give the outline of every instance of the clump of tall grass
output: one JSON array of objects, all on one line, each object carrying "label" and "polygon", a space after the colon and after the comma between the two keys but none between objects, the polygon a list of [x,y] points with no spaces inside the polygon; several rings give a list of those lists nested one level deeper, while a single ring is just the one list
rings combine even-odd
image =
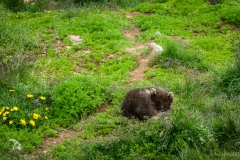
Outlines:
[{"label": "clump of tall grass", "polygon": [[1,0],[0,3],[4,4],[4,5],[6,8],[15,12],[20,11],[24,9],[24,0]]},{"label": "clump of tall grass", "polygon": [[71,152],[71,148],[64,156],[69,156],[78,157],[78,159],[147,159],[165,159],[166,157],[170,159],[175,159],[180,156],[182,152],[191,149],[195,149],[201,152],[201,153],[210,154],[210,152],[216,148],[215,141],[213,137],[212,130],[207,126],[202,122],[204,122],[201,116],[197,114],[188,113],[184,113],[184,111],[174,112],[173,115],[160,116],[160,120],[149,120],[145,122],[140,122],[136,120],[126,121],[127,125],[112,132],[114,136],[107,137],[103,140],[94,142],[90,144],[86,145],[82,145],[77,152]]},{"label": "clump of tall grass", "polygon": [[239,130],[239,117],[238,119],[239,112],[237,111],[236,113],[232,112],[230,112],[230,109],[226,109],[224,114],[213,120],[213,124],[214,136],[218,143],[221,148],[229,151],[237,151],[238,146],[236,146],[236,143],[239,142],[240,131]]},{"label": "clump of tall grass", "polygon": [[195,68],[202,71],[206,71],[208,67],[207,66],[204,62],[202,57],[196,53],[189,52],[185,50],[172,41],[168,41],[164,50],[161,54],[158,54],[151,59],[149,63],[150,67],[151,66],[157,65],[164,68],[174,68],[178,66],[182,66],[191,68]]},{"label": "clump of tall grass", "polygon": [[217,83],[219,90],[223,92],[231,98],[231,97],[235,97],[239,95],[240,93],[240,43],[236,45],[235,50],[236,55],[235,56],[235,62],[233,62],[233,64],[227,67],[227,69],[220,75],[220,79]]},{"label": "clump of tall grass", "polygon": [[15,82],[13,81],[23,82],[25,78],[26,79],[29,74],[29,70],[31,67],[33,61],[34,63],[34,56],[32,55],[27,55],[27,53],[32,52],[36,52],[38,49],[38,44],[34,38],[34,37],[29,35],[30,32],[25,28],[20,25],[16,24],[14,24],[8,19],[9,11],[7,11],[1,4],[0,6],[1,12],[0,21],[1,25],[0,26],[0,73],[1,77],[0,82],[0,86],[5,88],[10,87]]},{"label": "clump of tall grass", "polygon": [[25,82],[25,81],[29,75],[29,73],[30,69],[33,64],[34,58],[33,56],[17,55],[12,55],[14,56],[4,57],[0,56],[0,73],[1,77],[0,82],[0,86],[2,89],[5,88],[7,89],[12,88],[13,85],[18,83]]}]

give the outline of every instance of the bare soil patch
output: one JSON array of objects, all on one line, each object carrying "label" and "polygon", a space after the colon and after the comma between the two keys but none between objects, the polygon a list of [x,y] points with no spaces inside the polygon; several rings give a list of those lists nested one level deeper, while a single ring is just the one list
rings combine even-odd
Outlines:
[{"label": "bare soil patch", "polygon": [[230,28],[232,33],[237,32],[239,29],[239,27],[235,26],[237,25],[226,23],[228,22],[222,21],[222,24],[217,28],[219,29],[223,29],[224,27],[228,25]]},{"label": "bare soil patch", "polygon": [[70,49],[71,49],[71,46],[63,46],[63,42],[61,40],[57,40],[57,41],[53,43],[52,47],[57,50]]},{"label": "bare soil patch", "polygon": [[123,30],[122,35],[134,41],[135,41],[136,37],[136,35],[138,35],[142,33],[138,27],[136,27],[136,25],[132,23],[129,24],[132,26],[132,29],[128,30]]},{"label": "bare soil patch", "polygon": [[64,140],[72,137],[76,137],[78,133],[78,132],[74,130],[66,130],[62,132],[60,132],[58,137],[48,137],[44,139],[42,147],[40,150],[44,153],[45,153],[50,149],[55,146],[62,143]]},{"label": "bare soil patch", "polygon": [[178,36],[167,36],[167,38],[177,41],[183,40],[182,39],[182,38]]},{"label": "bare soil patch", "polygon": [[96,114],[97,113],[107,112],[106,111],[107,106],[110,106],[111,104],[111,102],[110,101],[106,101],[103,105],[96,110]]},{"label": "bare soil patch", "polygon": [[[58,40],[52,44],[52,47],[57,50],[70,49],[71,49],[71,46],[63,46],[63,42],[60,40]],[[77,45],[82,43],[83,41],[83,40],[80,36],[74,35],[69,35],[69,37],[71,41],[73,44],[73,45]]]},{"label": "bare soil patch", "polygon": [[[132,29],[128,30],[124,30],[122,35],[132,40],[133,41],[135,41],[134,45],[130,48],[127,48],[126,51],[135,55],[138,56],[137,60],[138,66],[130,73],[129,82],[130,83],[137,82],[143,80],[144,80],[144,72],[148,67],[148,58],[143,58],[141,55],[142,50],[147,47],[146,45],[136,41],[136,36],[142,33],[141,31],[135,24],[131,23],[130,24],[132,27]],[[135,12],[130,13],[127,15],[125,16],[135,16],[141,13]]]},{"label": "bare soil patch", "polygon": [[136,17],[141,14],[143,13],[140,12],[128,12],[130,13],[126,13],[125,15],[127,18]]},{"label": "bare soil patch", "polygon": [[35,151],[34,153],[30,154],[26,154],[25,157],[27,159],[35,159],[38,155],[47,153],[47,151],[48,151],[54,147],[62,143],[63,141],[72,137],[77,137],[78,132],[74,130],[66,130],[68,129],[65,130],[61,132],[60,132],[58,137],[46,137],[43,142],[42,146]]}]

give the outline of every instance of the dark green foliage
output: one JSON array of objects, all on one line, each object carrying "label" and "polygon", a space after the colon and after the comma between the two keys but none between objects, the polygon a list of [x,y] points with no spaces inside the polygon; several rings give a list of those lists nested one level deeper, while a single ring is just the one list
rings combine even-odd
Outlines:
[{"label": "dark green foliage", "polygon": [[239,140],[240,134],[239,127],[236,123],[236,121],[233,117],[230,112],[228,112],[224,114],[226,115],[221,116],[214,120],[214,124],[213,127],[215,135],[214,135],[218,142],[220,147],[227,149],[231,149],[229,150],[235,149],[235,143]]},{"label": "dark green foliage", "polygon": [[180,5],[197,5],[198,6],[204,4],[204,0],[174,0],[173,3],[173,4]]},{"label": "dark green foliage", "polygon": [[220,4],[221,4],[223,0],[207,0],[208,3],[213,5]]},{"label": "dark green foliage", "polygon": [[238,6],[230,6],[232,7],[228,6],[230,7],[223,9],[221,15],[221,19],[222,19],[230,23],[234,24],[238,26],[240,26],[240,7]]},{"label": "dark green foliage", "polygon": [[36,0],[28,2],[24,2],[24,0],[0,0],[0,3],[3,3],[6,8],[12,11],[16,12],[25,11],[36,12],[40,11],[44,11],[44,9],[54,8],[54,5],[52,0]]},{"label": "dark green foliage", "polygon": [[217,81],[220,91],[221,91],[228,95],[228,97],[234,97],[239,95],[240,93],[240,44],[238,44],[235,49],[236,54],[235,57],[235,62],[227,68],[225,72],[222,73],[222,75],[220,75],[220,79],[218,83]]},{"label": "dark green foliage", "polygon": [[56,7],[54,6],[54,2],[51,0],[34,0],[34,4],[33,2],[27,3],[25,3],[25,10],[31,12],[40,12],[48,9]]},{"label": "dark green foliage", "polygon": [[65,81],[64,81],[55,88],[55,95],[53,103],[52,117],[54,120],[56,122],[63,126],[68,126],[76,122],[81,118],[86,115],[91,113],[99,106],[104,102],[107,97],[105,95],[105,88],[108,84],[108,81],[102,77],[98,76],[82,75],[78,75],[71,77]]},{"label": "dark green foliage", "polygon": [[165,68],[181,66],[185,66],[187,67],[194,68],[198,69],[202,71],[206,71],[207,69],[207,65],[203,62],[203,58],[199,55],[197,53],[193,53],[178,47],[176,43],[169,41],[166,46],[164,50],[161,54],[156,55],[150,62],[149,64],[150,66],[157,65],[158,65]]},{"label": "dark green foliage", "polygon": [[146,3],[142,3],[132,9],[134,11],[139,11],[145,13],[151,12],[149,13],[163,12],[164,10],[164,6],[161,4],[154,4]]},{"label": "dark green foliage", "polygon": [[0,3],[2,3],[6,6],[5,7],[15,12],[23,10],[25,6],[24,5],[24,0],[0,0]]},{"label": "dark green foliage", "polygon": [[[188,113],[182,110],[181,110],[172,115],[172,125],[169,131],[169,135],[168,136],[169,140],[168,144],[169,142],[168,152],[171,152],[175,154],[179,154],[182,150],[190,148],[195,148],[201,150],[205,152],[209,152],[216,147],[216,144],[213,135],[213,131],[204,124],[198,123],[203,121],[201,120],[202,116],[200,115],[189,112]],[[206,148],[211,149],[209,150],[205,150]]]}]

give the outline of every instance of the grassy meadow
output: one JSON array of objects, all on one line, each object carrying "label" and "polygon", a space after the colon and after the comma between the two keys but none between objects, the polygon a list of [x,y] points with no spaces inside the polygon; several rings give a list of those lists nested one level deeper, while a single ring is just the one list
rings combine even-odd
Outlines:
[{"label": "grassy meadow", "polygon": [[[22,4],[20,8],[11,8],[2,0],[0,4],[0,135],[0,159],[28,159],[28,154],[34,154],[35,159],[108,159],[198,159],[240,159],[240,153],[240,15],[240,0],[220,1],[215,5],[203,0],[187,0],[123,1],[101,1],[101,3],[90,3],[78,6],[72,4],[64,5],[65,0],[53,2],[46,0],[42,2],[38,0],[29,4]],[[174,92],[174,100],[170,113],[160,114],[158,120],[141,121],[134,119],[128,119],[122,116],[120,110],[122,101],[126,92],[131,88],[153,86]],[[143,32],[136,36],[136,41],[146,44],[153,41],[163,47],[164,51],[151,58],[145,71],[145,79],[136,83],[128,83],[130,74],[138,65],[137,56],[127,51],[135,42],[123,36],[123,30],[132,30],[131,23],[135,24]],[[67,139],[44,154],[39,153],[44,139],[48,137],[58,137],[61,131],[70,130],[78,131],[77,136]],[[71,40],[70,35],[81,36],[77,44]],[[104,112],[96,112],[103,104],[107,104]],[[137,13],[137,16],[126,18],[125,13]],[[151,48],[144,48],[141,53],[145,55],[150,52]]]}]

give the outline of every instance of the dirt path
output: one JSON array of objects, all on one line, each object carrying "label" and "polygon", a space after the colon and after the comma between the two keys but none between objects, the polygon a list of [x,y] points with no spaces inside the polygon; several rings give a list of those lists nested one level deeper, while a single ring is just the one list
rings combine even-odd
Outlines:
[{"label": "dirt path", "polygon": [[[129,24],[133,27],[132,28],[131,30],[124,30],[122,35],[130,39],[135,42],[133,46],[131,48],[127,48],[127,52],[131,53],[137,56],[138,56],[137,62],[138,64],[137,68],[134,69],[130,74],[131,74],[129,78],[129,83],[132,83],[137,82],[143,80],[144,80],[144,71],[148,66],[148,58],[143,58],[141,55],[142,50],[147,47],[146,45],[141,43],[141,42],[136,41],[136,35],[138,35],[142,33],[138,27],[135,24],[131,23]],[[139,14],[136,12],[132,12],[134,13],[130,13],[126,14],[126,17],[129,18],[137,16]]]},{"label": "dirt path", "polygon": [[[141,55],[142,49],[146,48],[147,46],[146,45],[141,43],[141,42],[136,41],[136,35],[142,34],[140,30],[135,24],[131,23],[130,24],[133,28],[129,30],[125,30],[122,32],[123,36],[124,36],[130,39],[135,42],[133,46],[131,48],[127,48],[127,52],[131,53],[137,56],[139,56],[138,57],[137,61],[138,65],[130,74],[129,81],[129,83],[134,83],[139,81],[144,80],[144,70],[148,67],[147,62],[148,64],[148,58],[143,58]],[[72,137],[77,137],[80,132],[73,130],[67,129],[61,132],[60,132],[58,137],[49,137],[45,138],[41,147],[37,149],[34,153],[30,154],[26,154],[25,157],[27,159],[33,159],[37,157],[37,155],[45,153],[54,147],[62,143],[63,141]],[[140,13],[136,12],[131,12],[133,13],[127,13],[126,16],[128,18],[137,16]],[[104,112],[106,108],[106,104],[105,104],[96,112]],[[54,44],[57,49],[62,49],[61,45],[59,42],[56,44]]]}]

